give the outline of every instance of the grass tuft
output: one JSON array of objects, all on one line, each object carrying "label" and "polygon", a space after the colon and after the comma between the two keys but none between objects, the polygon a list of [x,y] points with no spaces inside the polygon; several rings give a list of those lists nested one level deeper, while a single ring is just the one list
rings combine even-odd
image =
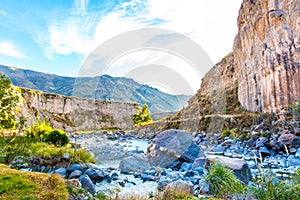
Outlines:
[{"label": "grass tuft", "polygon": [[34,200],[40,199],[47,200],[59,199],[61,200],[68,199],[68,193],[65,184],[64,180],[57,174],[49,175],[40,173],[30,172],[24,172],[8,168],[6,165],[0,165],[0,199],[11,200],[19,199]]}]

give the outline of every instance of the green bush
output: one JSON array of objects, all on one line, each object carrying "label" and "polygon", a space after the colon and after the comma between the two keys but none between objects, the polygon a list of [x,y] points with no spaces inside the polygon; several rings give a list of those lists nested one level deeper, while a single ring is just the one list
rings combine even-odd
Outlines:
[{"label": "green bush", "polygon": [[232,130],[227,129],[223,130],[223,131],[221,135],[222,135],[222,138],[229,137],[231,135],[231,131]]},{"label": "green bush", "polygon": [[24,132],[24,136],[30,138],[35,138],[41,140],[39,141],[44,141],[46,135],[53,131],[52,127],[51,127],[50,123],[49,123],[44,120],[41,122],[40,123],[38,117],[35,122]]},{"label": "green bush", "polygon": [[60,130],[54,130],[52,131],[45,136],[45,142],[53,144],[56,146],[64,146],[69,143],[69,139],[67,135],[64,131]]},{"label": "green bush", "polygon": [[90,153],[83,149],[79,149],[75,151],[72,151],[70,154],[71,162],[74,163],[96,163],[96,160],[95,159]]},{"label": "green bush", "polygon": [[228,195],[232,195],[236,193],[241,194],[245,193],[246,186],[239,180],[237,178],[233,173],[232,170],[229,169],[223,166],[219,163],[215,163],[210,167],[209,172],[205,179],[209,184],[210,188],[210,192],[218,197],[222,197],[224,198]]},{"label": "green bush", "polygon": [[0,130],[13,129],[17,128],[16,127],[17,123],[15,119],[15,111],[17,111],[19,106],[19,94],[17,90],[14,86],[12,86],[9,78],[4,75],[0,73]]},{"label": "green bush", "polygon": [[133,116],[133,121],[136,126],[144,125],[148,124],[153,121],[152,120],[150,113],[148,109],[148,105],[146,104],[144,104],[142,109],[139,105],[136,109],[136,111],[134,115]]}]

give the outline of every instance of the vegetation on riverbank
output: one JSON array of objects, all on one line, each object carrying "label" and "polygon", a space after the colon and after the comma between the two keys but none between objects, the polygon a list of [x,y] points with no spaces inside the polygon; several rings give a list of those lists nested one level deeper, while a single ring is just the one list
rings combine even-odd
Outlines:
[{"label": "vegetation on riverbank", "polygon": [[29,172],[24,172],[8,168],[8,167],[4,165],[0,165],[0,199],[7,200],[24,199],[29,200],[39,200],[37,199],[50,200],[57,199],[64,200],[68,199],[68,193],[65,184],[64,179],[59,176],[60,175],[54,174],[50,175],[41,173]]}]

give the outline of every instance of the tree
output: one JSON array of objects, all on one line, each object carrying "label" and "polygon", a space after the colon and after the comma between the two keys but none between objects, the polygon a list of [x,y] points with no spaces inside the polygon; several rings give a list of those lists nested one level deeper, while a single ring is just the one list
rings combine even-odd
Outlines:
[{"label": "tree", "polygon": [[45,136],[45,142],[54,144],[56,146],[64,146],[69,143],[69,139],[67,134],[64,131],[60,130],[54,130],[52,131]]},{"label": "tree", "polygon": [[4,75],[0,74],[0,130],[8,129],[12,129],[16,128],[15,112],[19,101],[19,97],[17,93],[14,89],[9,79]]},{"label": "tree", "polygon": [[148,105],[146,104],[144,104],[142,109],[140,106],[137,106],[135,114],[133,116],[133,120],[135,125],[137,126],[150,123],[151,121],[152,123],[152,119],[150,113],[148,109]]}]

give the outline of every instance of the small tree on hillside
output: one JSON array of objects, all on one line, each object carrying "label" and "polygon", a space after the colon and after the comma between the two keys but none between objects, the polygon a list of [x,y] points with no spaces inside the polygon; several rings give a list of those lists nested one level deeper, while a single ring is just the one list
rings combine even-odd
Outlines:
[{"label": "small tree on hillside", "polygon": [[146,104],[144,104],[142,109],[140,106],[137,106],[136,111],[133,117],[134,124],[137,126],[141,125],[142,124],[146,124],[151,122],[152,120],[150,113],[148,109],[148,105]]},{"label": "small tree on hillside", "polygon": [[0,74],[0,130],[11,129],[12,129],[16,128],[15,113],[19,101],[19,97],[11,84],[10,80],[4,75]]}]

